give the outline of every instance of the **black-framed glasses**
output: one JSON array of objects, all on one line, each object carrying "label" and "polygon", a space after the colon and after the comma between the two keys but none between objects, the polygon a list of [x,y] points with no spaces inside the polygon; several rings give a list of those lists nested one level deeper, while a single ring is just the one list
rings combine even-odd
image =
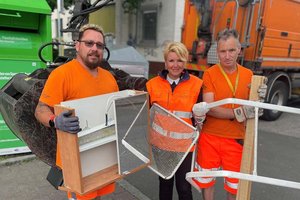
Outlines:
[{"label": "black-framed glasses", "polygon": [[91,48],[96,44],[96,48],[99,50],[103,50],[105,47],[105,45],[104,44],[100,42],[96,42],[89,40],[78,40],[78,42],[82,42],[86,45],[84,46]]}]

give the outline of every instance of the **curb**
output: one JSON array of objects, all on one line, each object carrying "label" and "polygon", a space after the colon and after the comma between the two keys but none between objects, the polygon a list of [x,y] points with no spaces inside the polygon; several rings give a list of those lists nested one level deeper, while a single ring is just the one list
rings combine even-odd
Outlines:
[{"label": "curb", "polygon": [[18,163],[26,161],[30,161],[36,159],[36,157],[33,153],[32,155],[28,155],[15,157],[6,159],[2,161],[0,161],[0,167],[4,166],[8,166]]}]

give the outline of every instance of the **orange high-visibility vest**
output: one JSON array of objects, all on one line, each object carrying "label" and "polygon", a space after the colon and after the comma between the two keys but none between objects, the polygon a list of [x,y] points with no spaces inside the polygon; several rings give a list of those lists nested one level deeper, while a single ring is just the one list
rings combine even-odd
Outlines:
[{"label": "orange high-visibility vest", "polygon": [[[189,78],[180,82],[176,87],[173,92],[169,83],[167,80],[159,76],[156,77],[148,81],[146,85],[150,98],[150,104],[156,103],[173,113],[188,123],[192,125],[192,108],[195,103],[197,103],[198,98],[202,84],[202,80],[193,75],[189,75]],[[185,151],[186,142],[191,143],[189,137],[186,135],[188,131],[180,126],[185,126],[182,124],[176,123],[169,117],[161,116],[156,114],[154,118],[150,133],[150,141],[153,145],[166,150],[173,151],[178,151],[180,152]],[[177,134],[182,134],[182,137],[181,137]],[[172,145],[167,145],[168,143],[172,143]],[[172,123],[167,122],[169,119]]]},{"label": "orange high-visibility vest", "polygon": [[189,127],[175,118],[158,112],[154,112],[153,120],[151,125],[150,132],[150,144],[151,144],[161,149],[169,151],[184,152],[186,152],[191,145],[195,137],[195,133],[193,129]]}]

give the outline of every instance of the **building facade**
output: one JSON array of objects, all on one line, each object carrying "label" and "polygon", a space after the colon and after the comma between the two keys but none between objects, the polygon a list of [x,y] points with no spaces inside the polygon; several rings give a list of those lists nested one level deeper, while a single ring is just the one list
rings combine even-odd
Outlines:
[{"label": "building facade", "polygon": [[120,44],[132,44],[149,62],[163,62],[162,48],[169,41],[181,41],[181,32],[183,26],[184,6],[184,0],[148,0],[144,0],[139,7],[138,11],[134,14],[123,13],[122,1],[116,1],[116,42]]},{"label": "building facade", "polygon": [[[135,47],[138,52],[146,58],[150,63],[150,72],[153,65],[156,66],[163,67],[163,55],[162,51],[165,44],[170,41],[181,41],[181,36],[183,24],[184,8],[184,0],[143,0],[138,9],[135,13],[125,13],[122,5],[125,0],[116,0],[108,6],[89,15],[89,22],[101,25],[106,33],[108,33],[108,39],[117,45],[129,45]],[[60,17],[61,23],[61,29],[66,26],[72,16],[68,10],[62,12],[59,16],[56,9],[52,15],[53,38],[57,39],[61,36],[61,41],[72,41],[71,33],[64,33],[59,36],[58,29],[58,16]],[[72,10],[73,6],[69,9]]]}]

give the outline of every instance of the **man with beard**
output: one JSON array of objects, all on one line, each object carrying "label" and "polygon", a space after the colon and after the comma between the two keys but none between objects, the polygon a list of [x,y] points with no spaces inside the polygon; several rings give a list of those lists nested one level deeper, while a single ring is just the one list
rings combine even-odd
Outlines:
[{"label": "man with beard", "polygon": [[[80,28],[78,40],[76,43],[76,48],[77,54],[76,58],[52,71],[45,85],[35,111],[35,115],[38,121],[48,127],[58,129],[71,134],[77,134],[80,130],[78,117],[74,116],[71,116],[71,112],[66,111],[57,116],[54,115],[54,105],[64,101],[71,100],[115,92],[119,90],[116,80],[110,72],[101,68],[100,64],[103,58],[103,53],[105,46],[104,41],[104,36],[102,28],[96,25],[88,24]],[[76,194],[76,199],[86,200],[87,199],[94,199],[103,195],[113,192],[115,188],[115,184],[111,184],[96,191],[83,195]],[[59,149],[57,145],[56,164],[60,169],[62,167]],[[74,194],[68,193],[68,198],[71,199]]]}]

